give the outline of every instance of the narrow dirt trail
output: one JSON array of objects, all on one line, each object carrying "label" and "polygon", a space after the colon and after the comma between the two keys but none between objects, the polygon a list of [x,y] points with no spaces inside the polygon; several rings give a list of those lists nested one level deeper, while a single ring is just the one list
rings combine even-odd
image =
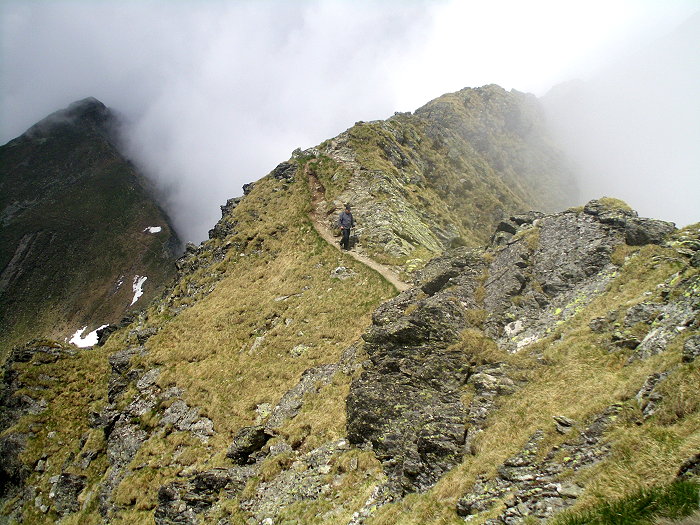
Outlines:
[{"label": "narrow dirt trail", "polygon": [[[307,164],[305,168],[305,173],[311,192],[313,205],[310,217],[315,228],[321,237],[338,250],[341,251],[338,240],[333,235],[331,231],[324,223],[325,215],[323,211],[325,201],[325,189],[321,183],[312,171]],[[359,262],[378,272],[394,286],[399,291],[404,291],[412,286],[399,278],[398,274],[388,267],[377,262],[359,252],[355,249],[344,252]]]}]

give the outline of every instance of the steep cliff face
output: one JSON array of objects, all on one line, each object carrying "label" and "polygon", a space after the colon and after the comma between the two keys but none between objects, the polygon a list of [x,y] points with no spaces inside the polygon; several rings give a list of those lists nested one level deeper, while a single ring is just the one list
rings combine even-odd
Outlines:
[{"label": "steep cliff face", "polygon": [[115,147],[117,119],[104,105],[95,99],[85,99],[40,121],[21,136],[0,147],[0,269],[0,343],[3,359],[13,343],[41,336],[59,337],[69,335],[84,326],[89,332],[101,325],[116,321],[129,311],[137,289],[144,294],[137,306],[152,299],[174,273],[174,260],[179,241],[168,225],[168,219],[147,190],[145,181]]},{"label": "steep cliff face", "polygon": [[[50,523],[59,519],[140,523],[325,523],[329,524],[460,523],[469,514],[476,523],[544,519],[571,505],[592,505],[643,486],[668,484],[682,470],[685,477],[697,476],[698,378],[700,228],[696,225],[677,232],[669,223],[641,218],[617,200],[603,199],[560,213],[525,212],[525,205],[500,216],[494,227],[434,259],[410,277],[413,286],[400,294],[378,273],[325,241],[315,228],[314,214],[373,187],[374,180],[399,193],[374,197],[375,215],[354,201],[360,223],[389,209],[375,228],[392,237],[419,227],[391,211],[399,198],[421,221],[423,233],[451,217],[450,191],[443,200],[427,180],[415,196],[386,164],[387,152],[373,139],[353,141],[350,132],[291,158],[222,206],[222,217],[201,246],[189,245],[179,262],[176,284],[100,346],[88,351],[49,341],[16,348],[4,374],[0,445],[6,485],[2,513],[19,521]],[[359,249],[406,270],[411,258],[427,258],[434,248],[413,239],[409,254],[390,256],[362,232]],[[471,161],[480,164],[489,152],[474,144]],[[422,159],[428,131],[422,131],[414,159]],[[358,125],[374,132],[386,131],[382,122]],[[452,241],[435,236],[435,251]]]}]

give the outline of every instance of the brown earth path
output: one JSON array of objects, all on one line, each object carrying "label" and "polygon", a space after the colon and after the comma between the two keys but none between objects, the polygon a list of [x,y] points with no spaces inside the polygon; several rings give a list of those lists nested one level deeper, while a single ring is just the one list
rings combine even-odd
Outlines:
[{"label": "brown earth path", "polygon": [[[325,195],[325,189],[322,184],[307,164],[304,171],[308,181],[311,192],[312,200],[312,210],[309,214],[315,229],[323,239],[340,251],[340,246],[338,241],[324,222],[326,217],[323,209],[326,202]],[[401,280],[398,274],[390,268],[377,262],[360,252],[356,247],[352,249],[344,252],[359,262],[378,272],[396,288],[399,292],[408,289],[411,285]]]}]

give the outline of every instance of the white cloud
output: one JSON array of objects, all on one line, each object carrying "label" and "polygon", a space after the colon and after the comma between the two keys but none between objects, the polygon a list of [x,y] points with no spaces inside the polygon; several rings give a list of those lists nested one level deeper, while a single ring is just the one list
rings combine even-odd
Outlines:
[{"label": "white cloud", "polygon": [[302,1],[112,2],[6,1],[1,5],[0,140],[7,141],[47,114],[85,96],[94,96],[130,119],[130,152],[157,182],[167,200],[166,206],[182,239],[200,241],[219,216],[218,205],[241,192],[241,185],[261,177],[298,147],[309,147],[338,133],[357,121],[384,118],[396,111],[412,110],[444,92],[491,83],[542,94],[554,83],[590,71],[642,38],[665,31],[693,11],[693,1],[666,3],[634,0],[572,2],[471,1]]}]

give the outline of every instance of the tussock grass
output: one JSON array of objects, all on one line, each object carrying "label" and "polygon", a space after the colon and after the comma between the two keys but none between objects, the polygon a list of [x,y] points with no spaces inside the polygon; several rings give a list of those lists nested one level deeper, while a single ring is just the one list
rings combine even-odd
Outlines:
[{"label": "tussock grass", "polygon": [[626,202],[620,199],[609,197],[603,197],[597,200],[605,207],[611,210],[618,210],[625,211],[629,212],[634,211]]},{"label": "tussock grass", "polygon": [[[691,482],[677,482],[664,487],[644,488],[624,498],[602,503],[588,510],[576,512],[568,512],[553,521],[553,525],[652,525],[657,522],[657,518],[670,518],[674,519],[689,516],[697,510],[700,496],[700,484]],[[688,523],[697,523],[696,520]]]},{"label": "tussock grass", "polygon": [[324,443],[342,438],[345,434],[346,417],[345,408],[345,400],[349,392],[351,378],[341,373],[337,373],[330,384],[323,387],[317,394],[307,395],[301,412],[292,420],[282,427],[280,431],[283,435],[292,437],[297,436],[305,436],[301,440],[297,437],[299,451],[303,453],[313,449]]}]

